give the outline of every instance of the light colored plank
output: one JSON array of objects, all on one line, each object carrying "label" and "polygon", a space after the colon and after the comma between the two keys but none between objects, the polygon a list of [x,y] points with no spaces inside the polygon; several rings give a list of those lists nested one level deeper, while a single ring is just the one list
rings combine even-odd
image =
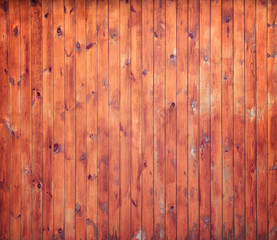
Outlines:
[{"label": "light colored plank", "polygon": [[75,130],[76,124],[75,106],[76,92],[76,71],[75,67],[76,61],[75,18],[75,2],[72,0],[65,0],[64,10],[65,16],[65,28],[64,32],[65,44],[64,56],[65,66],[64,72],[65,72],[64,78],[65,84],[64,89],[65,101],[64,99],[65,117],[65,126],[64,130],[65,134],[64,154],[65,162],[65,235],[64,233],[66,239],[75,239],[76,235],[76,230],[75,226],[76,218],[76,212],[81,208],[76,202],[76,147],[75,142],[76,134]]},{"label": "light colored plank", "polygon": [[153,199],[154,201],[153,194],[153,181],[154,149],[153,144],[154,146],[153,111],[154,111],[153,104],[153,87],[154,83],[153,78],[153,42],[154,38],[153,29],[153,19],[154,5],[152,0],[151,1],[143,0],[142,3],[142,156],[143,160],[142,183],[142,236],[147,239],[153,237]]},{"label": "light colored plank", "polygon": [[98,71],[97,75],[98,93],[98,127],[97,131],[98,143],[98,194],[97,196],[98,202],[98,235],[99,239],[108,239],[108,166],[109,160],[108,137],[108,90],[109,86],[108,71],[108,7],[108,0],[102,1],[97,1],[97,19],[98,41]]},{"label": "light colored plank", "polygon": [[199,131],[200,149],[199,168],[200,200],[200,239],[210,239],[210,223],[211,201],[211,174],[210,170],[211,166],[211,157],[210,136],[211,132],[210,117],[210,100],[211,84],[210,73],[211,53],[210,48],[211,36],[210,23],[211,19],[210,12],[210,0],[200,0],[200,122]]},{"label": "light colored plank", "polygon": [[21,95],[21,154],[21,170],[22,168],[21,177],[21,235],[21,239],[28,239],[31,235],[31,228],[32,220],[31,216],[32,206],[32,169],[31,146],[32,139],[31,132],[31,87],[31,28],[30,1],[26,1],[20,0],[20,17],[21,21],[20,25],[21,29],[20,50],[20,55]]},{"label": "light colored plank", "polygon": [[85,6],[86,8],[85,0],[75,1],[76,17],[76,97],[75,101],[76,115],[76,179],[76,207],[78,203],[81,209],[76,212],[76,239],[85,239],[86,235],[86,208],[87,204],[86,193],[86,179],[87,181],[86,172],[87,163],[86,136],[87,119],[86,112],[87,114],[86,97],[87,92],[86,71],[86,29]]},{"label": "light colored plank", "polygon": [[96,1],[90,0],[86,2],[86,43],[86,47],[87,55],[86,53],[87,77],[87,217],[86,221],[87,229],[87,239],[97,239],[98,234],[97,227],[97,173],[98,175],[97,166],[97,143],[98,139],[97,132],[97,75],[97,37],[96,14]]},{"label": "light colored plank", "polygon": [[43,92],[43,168],[43,198],[42,203],[43,209],[43,239],[52,239],[54,235],[53,234],[53,184],[52,180],[53,176],[53,152],[52,148],[53,140],[53,62],[53,35],[52,20],[53,16],[52,7],[52,2],[46,0],[42,0],[42,56],[43,76],[42,80],[43,84],[42,88]]},{"label": "light colored plank", "polygon": [[245,167],[246,173],[245,190],[246,198],[245,202],[246,206],[246,239],[256,239],[256,235],[257,233],[256,229],[257,207],[257,174],[256,169],[257,165],[256,144],[257,138],[256,123],[256,62],[255,58],[256,54],[255,21],[255,1],[246,0],[245,3]]},{"label": "light colored plank", "polygon": [[222,173],[222,152],[221,129],[222,116],[221,111],[221,49],[220,51],[222,42],[221,39],[221,1],[211,1],[211,94],[210,98],[211,108],[211,236],[216,239],[222,239]]},{"label": "light colored plank", "polygon": [[154,235],[156,239],[165,239],[166,235],[165,216],[166,216],[165,207],[165,40],[166,33],[165,26],[165,0],[155,0],[154,3]]},{"label": "light colored plank", "polygon": [[235,0],[234,3],[234,51],[233,56],[234,54],[234,194],[234,225],[235,231],[234,235],[236,239],[244,239],[245,235],[245,172],[244,149],[244,140],[245,142],[244,133],[244,66],[244,2],[239,0]]},{"label": "light colored plank", "polygon": [[141,59],[142,41],[141,36],[142,32],[142,2],[139,0],[131,1],[131,121],[132,151],[131,160],[132,158],[131,167],[131,233],[131,237],[136,239],[141,230],[142,202],[142,193],[141,189],[142,183],[142,175],[141,175],[143,166],[142,161],[142,131],[142,108],[141,104],[142,100],[141,95],[142,97],[142,79],[141,70],[142,66]]},{"label": "light colored plank", "polygon": [[131,101],[130,58],[131,51],[130,32],[130,1],[120,1],[120,36],[119,34],[120,42],[120,204],[121,208],[120,213],[120,237],[123,239],[127,239],[131,237],[130,228],[130,219],[131,202],[130,195],[131,191],[130,186],[131,180],[130,176],[131,170],[131,147],[130,149],[131,141]]},{"label": "light colored plank", "polygon": [[177,3],[177,85],[177,89],[176,93],[177,97],[177,148],[176,146],[177,156],[177,239],[186,239],[188,236],[188,137],[188,97],[187,93],[188,89],[188,19],[188,1],[178,0]]},{"label": "light colored plank", "polygon": [[109,235],[111,239],[119,239],[119,207],[120,201],[119,197],[120,177],[119,159],[120,157],[119,140],[120,142],[119,129],[119,121],[120,119],[119,110],[120,105],[119,98],[119,41],[119,1],[114,0],[109,2]]},{"label": "light colored plank", "polygon": [[222,133],[222,163],[223,185],[223,228],[223,239],[229,239],[234,237],[233,214],[233,158],[234,154],[233,143],[233,127],[234,129],[233,120],[233,59],[233,16],[233,4],[232,0],[228,0],[222,2],[222,72],[221,78],[222,86]]},{"label": "light colored plank", "polygon": [[166,1],[166,49],[165,53],[166,67],[166,95],[165,106],[166,114],[165,118],[166,140],[166,200],[165,208],[166,216],[166,237],[169,239],[176,239],[177,228],[176,223],[176,211],[177,213],[176,204],[176,174],[177,176],[176,167],[176,123],[177,112],[176,99],[176,67],[177,63],[176,48],[176,0],[172,1]]},{"label": "light colored plank", "polygon": [[257,214],[257,239],[267,239],[267,174],[268,176],[267,167],[267,133],[268,129],[267,126],[268,122],[267,101],[267,74],[266,76],[267,68],[266,50],[267,44],[267,1],[256,1],[256,102],[257,115],[256,118],[257,144]]},{"label": "light colored plank", "polygon": [[200,219],[199,218],[199,144],[199,113],[200,109],[199,82],[200,79],[199,74],[199,42],[200,38],[199,34],[200,8],[200,4],[199,0],[190,0],[189,3],[188,29],[189,45],[189,56],[188,79],[188,148],[188,190],[189,226],[188,225],[189,237],[191,239],[199,239],[199,229],[200,231],[199,223]]},{"label": "light colored plank", "polygon": [[64,41],[65,30],[64,21],[64,5],[63,1],[53,1],[53,31],[52,33],[54,38],[53,42],[54,62],[53,72],[54,76],[54,87],[53,94],[54,110],[53,141],[52,149],[53,153],[53,190],[54,212],[53,226],[54,232],[54,237],[58,239],[62,239],[64,237],[65,225],[64,226],[65,218],[65,159],[64,155],[65,133],[65,125],[64,91],[65,83],[64,78],[65,72],[64,63],[65,59],[64,52],[65,48]]}]

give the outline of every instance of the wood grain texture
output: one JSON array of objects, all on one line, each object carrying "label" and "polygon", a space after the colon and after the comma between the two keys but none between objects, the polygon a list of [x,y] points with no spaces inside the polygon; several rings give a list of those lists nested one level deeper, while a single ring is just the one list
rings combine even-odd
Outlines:
[{"label": "wood grain texture", "polygon": [[165,129],[166,147],[165,145],[166,153],[165,157],[166,165],[166,197],[165,201],[166,227],[166,235],[168,239],[176,239],[177,234],[176,217],[176,165],[177,167],[176,160],[176,115],[176,71],[176,57],[177,59],[176,52],[176,0],[172,1],[166,1],[166,15],[167,19],[165,28],[166,34],[165,64],[166,70],[166,75],[165,108]]},{"label": "wood grain texture", "polygon": [[97,219],[97,177],[98,171],[97,166],[97,144],[98,140],[97,131],[97,114],[98,110],[97,105],[97,48],[97,24],[96,20],[97,12],[97,8],[96,1],[86,1],[86,51],[87,95],[87,140],[87,179],[86,183],[87,187],[87,216],[86,221],[87,239],[97,239],[98,234],[97,227],[98,222]]},{"label": "wood grain texture", "polygon": [[177,50],[176,54],[177,58],[177,77],[176,90],[177,120],[177,140],[176,138],[177,143],[176,150],[177,162],[176,166],[177,170],[177,197],[176,201],[177,207],[177,239],[186,239],[188,235],[188,181],[188,143],[187,139],[188,127],[188,117],[187,113],[188,109],[188,93],[187,95],[188,87],[187,88],[188,80],[188,12],[188,1],[178,0],[176,5],[177,9]]},{"label": "wood grain texture", "polygon": [[222,73],[221,77],[222,85],[222,131],[222,163],[223,185],[223,203],[222,201],[223,209],[223,239],[229,239],[233,238],[234,234],[233,220],[234,216],[233,213],[233,151],[234,153],[233,144],[233,134],[234,130],[233,119],[233,107],[234,103],[233,96],[233,36],[233,21],[234,23],[233,14],[233,0],[227,0],[222,3]]},{"label": "wood grain texture", "polygon": [[222,239],[222,191],[223,187],[222,176],[223,176],[222,169],[222,142],[221,138],[222,118],[222,105],[221,96],[222,98],[221,80],[222,70],[221,72],[222,60],[221,62],[222,51],[218,51],[218,47],[221,46],[222,42],[221,31],[222,33],[221,25],[222,5],[221,1],[211,1],[211,94],[210,98],[211,110],[211,168],[211,236],[216,239]]},{"label": "wood grain texture", "polygon": [[188,57],[189,61],[188,68],[188,210],[188,220],[189,218],[188,227],[189,235],[187,236],[191,239],[197,239],[200,237],[199,233],[200,229],[199,225],[200,221],[199,216],[199,164],[199,109],[200,105],[199,86],[199,74],[200,65],[199,59],[200,55],[199,48],[200,31],[199,27],[200,15],[200,1],[189,0],[188,27],[188,34],[189,42],[188,46],[189,50]]},{"label": "wood grain texture", "polygon": [[31,62],[31,29],[30,2],[28,2],[21,0],[20,3],[21,14],[20,15],[21,37],[20,42],[21,42],[20,49],[20,64],[21,86],[21,101],[27,104],[21,104],[21,187],[21,239],[28,239],[32,232],[31,225],[32,227],[32,220],[31,216],[32,206],[32,176],[31,145],[32,141],[31,128]]},{"label": "wood grain texture", "polygon": [[53,68],[53,96],[54,113],[53,120],[54,121],[53,128],[53,142],[52,146],[53,158],[53,207],[54,214],[53,219],[53,225],[54,237],[57,239],[61,239],[64,237],[65,229],[65,160],[64,150],[65,138],[65,109],[64,105],[65,75],[65,58],[64,54],[65,46],[65,35],[64,12],[64,6],[63,2],[57,1],[53,1],[53,29],[52,33],[53,37],[53,54],[54,56],[52,70]]},{"label": "wood grain texture", "polygon": [[120,102],[120,96],[119,94],[120,90],[119,85],[120,87],[119,63],[120,65],[119,54],[119,49],[120,45],[119,40],[120,39],[119,32],[119,26],[120,28],[119,20],[120,16],[119,15],[120,10],[119,7],[119,1],[109,1],[109,237],[112,239],[117,239],[119,236],[119,229],[120,225],[119,220],[119,209],[120,198],[119,194],[120,186],[120,167],[119,162],[120,150],[119,146],[120,136],[120,130],[119,126],[120,116],[119,106]]},{"label": "wood grain texture", "polygon": [[256,106],[256,59],[255,60],[256,52],[255,20],[255,2],[247,0],[245,2],[245,162],[246,180],[245,184],[246,200],[246,239],[256,239],[257,229],[256,223],[257,211],[257,149],[256,140],[257,142],[256,119],[257,115]]},{"label": "wood grain texture", "polygon": [[165,22],[166,10],[165,1],[156,0],[154,3],[154,237],[158,239],[165,239],[166,235],[165,210],[165,198],[166,194],[165,175],[165,137],[165,88],[166,84],[165,79],[166,79],[165,72],[165,55],[166,29]]},{"label": "wood grain texture", "polygon": [[32,237],[38,239],[42,238],[42,196],[43,178],[42,174],[43,162],[42,142],[43,138],[43,95],[42,70],[43,69],[42,62],[42,16],[42,1],[35,1],[31,3],[31,91],[32,89],[31,97],[32,101],[31,106],[32,106],[31,113],[32,143],[32,204]]},{"label": "wood grain texture", "polygon": [[154,116],[153,112],[154,108],[153,88],[154,84],[153,75],[153,53],[154,47],[153,43],[154,39],[154,31],[153,33],[154,21],[153,17],[154,9],[154,2],[152,1],[143,0],[142,3],[142,58],[141,56],[142,64],[142,68],[141,72],[142,76],[142,159],[143,163],[142,178],[142,228],[140,232],[141,237],[148,239],[148,238],[152,238],[154,229],[153,228],[154,219],[153,202],[153,195],[154,191],[153,186],[154,149],[153,150],[154,142],[154,131],[153,127],[154,123]]},{"label": "wood grain texture", "polygon": [[276,188],[277,174],[277,123],[276,44],[277,0],[48,0],[0,0],[0,239],[208,239],[276,239],[277,225]]},{"label": "wood grain texture", "polygon": [[210,94],[211,90],[210,69],[210,43],[211,39],[210,28],[210,1],[204,0],[206,1],[200,0],[200,63],[200,117],[199,134],[200,154],[199,161],[200,187],[199,191],[200,191],[200,237],[206,239],[210,238],[210,227],[211,195],[210,190],[211,192],[210,170],[211,166],[210,139]]},{"label": "wood grain texture", "polygon": [[244,73],[244,2],[237,0],[234,3],[234,54],[233,52],[234,60],[234,191],[234,226],[235,230],[234,235],[236,239],[244,238],[245,234],[245,168],[244,170],[245,162],[245,129],[244,106],[245,95],[244,94],[244,80],[245,82]]},{"label": "wood grain texture", "polygon": [[[71,0],[66,0],[64,3],[64,29],[64,73],[65,71],[64,80],[64,107],[65,115],[64,113],[65,120],[64,129],[65,137],[64,143],[65,181],[65,231],[64,235],[66,239],[74,239],[76,236],[76,211],[80,211],[80,205],[77,204],[76,199],[76,146],[75,142],[76,134],[75,128],[76,128],[75,102],[76,96],[76,61],[75,14],[75,2]],[[57,151],[61,150],[59,144],[57,147]]]},{"label": "wood grain texture", "polygon": [[143,167],[142,160],[142,95],[142,76],[141,72],[142,66],[141,58],[142,54],[141,47],[142,49],[142,4],[140,0],[136,0],[131,2],[131,74],[130,78],[131,82],[131,140],[132,144],[131,153],[131,204],[131,238],[135,240],[141,231],[142,217],[142,171]]},{"label": "wood grain texture", "polygon": [[10,122],[10,100],[9,93],[10,95],[9,78],[9,13],[9,3],[5,1],[1,1],[0,16],[0,31],[1,37],[0,44],[0,78],[1,76],[0,89],[1,93],[0,96],[0,118],[1,122],[0,129],[0,149],[1,147],[0,156],[0,180],[1,184],[0,193],[0,212],[1,216],[0,221],[0,234],[1,238],[5,239],[9,239],[10,235],[10,223],[9,219],[10,215],[9,211],[10,205],[9,197],[10,175],[10,136],[13,133],[9,130]]},{"label": "wood grain texture", "polygon": [[268,0],[267,21],[268,32],[267,37],[267,70],[268,92],[267,96],[268,112],[268,177],[268,200],[267,204],[268,208],[268,239],[273,239],[277,237],[276,224],[277,226],[277,202],[276,204],[277,191],[274,185],[277,179],[277,173],[276,169],[277,161],[277,140],[275,135],[277,123],[277,84],[276,80],[277,76],[276,48],[277,40],[277,33],[276,29],[277,15],[277,2],[274,0]]},{"label": "wood grain texture", "polygon": [[43,239],[53,239],[53,180],[52,182],[53,174],[53,153],[52,149],[53,135],[53,70],[52,72],[53,64],[53,48],[52,50],[53,42],[53,29],[52,25],[53,9],[52,2],[43,0],[42,3],[42,22],[42,51],[43,60],[42,58],[43,72],[43,102],[43,177],[43,200],[42,204],[43,216]]},{"label": "wood grain texture", "polygon": [[108,156],[109,152],[108,145],[108,138],[109,134],[108,123],[108,106],[109,86],[108,59],[109,61],[108,48],[108,0],[102,1],[97,1],[97,31],[98,53],[97,60],[98,58],[97,69],[97,104],[98,109],[97,120],[98,154],[97,162],[98,170],[97,195],[98,213],[98,238],[103,239],[107,239],[108,235],[108,168],[109,160]]},{"label": "wood grain texture", "polygon": [[86,225],[84,224],[86,221],[86,209],[87,203],[86,184],[87,176],[86,178],[87,158],[87,148],[86,150],[87,142],[86,133],[87,123],[87,119],[86,112],[87,114],[86,97],[87,93],[86,56],[86,34],[85,1],[75,1],[76,17],[76,93],[75,105],[76,111],[76,130],[75,128],[76,136],[75,140],[76,148],[76,207],[79,203],[80,209],[76,209],[76,239],[85,239],[86,235]]}]

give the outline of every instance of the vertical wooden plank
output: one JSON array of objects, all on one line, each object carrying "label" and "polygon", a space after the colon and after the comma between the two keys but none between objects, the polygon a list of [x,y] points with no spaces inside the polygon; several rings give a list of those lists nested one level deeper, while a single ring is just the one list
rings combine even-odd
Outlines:
[{"label": "vertical wooden plank", "polygon": [[256,239],[256,216],[257,193],[256,162],[256,93],[256,66],[255,59],[256,55],[255,24],[255,1],[245,0],[245,150],[246,172],[246,187],[245,191],[246,195],[246,239]]},{"label": "vertical wooden plank", "polygon": [[85,239],[86,235],[86,224],[85,226],[86,218],[86,170],[87,164],[86,141],[86,110],[87,112],[86,103],[87,86],[86,79],[86,33],[85,4],[85,0],[80,1],[75,1],[76,17],[76,97],[75,101],[76,115],[76,208],[76,239]]},{"label": "vertical wooden plank", "polygon": [[139,0],[132,0],[131,3],[131,135],[132,139],[131,168],[132,173],[131,174],[131,237],[136,239],[141,230],[141,218],[142,208],[141,199],[142,195],[141,192],[142,176],[141,174],[143,166],[142,163],[142,151],[141,147],[142,141],[142,117],[141,119],[142,113],[141,105],[142,99],[141,100],[142,87],[142,77],[141,72],[142,66],[141,59],[142,41],[141,37],[142,31],[142,2]]},{"label": "vertical wooden plank", "polygon": [[233,238],[234,234],[233,222],[233,151],[233,83],[233,16],[233,0],[228,0],[223,2],[222,7],[222,77],[222,116],[224,116],[224,120],[222,119],[222,150],[223,188],[223,238]]},{"label": "vertical wooden plank", "polygon": [[76,211],[77,213],[80,209],[80,205],[76,204],[76,184],[76,160],[75,155],[76,151],[75,140],[76,135],[75,128],[76,124],[75,113],[76,86],[75,81],[76,83],[75,75],[76,71],[75,66],[76,51],[75,28],[75,4],[74,0],[65,0],[64,10],[65,16],[65,48],[64,52],[65,66],[65,73],[64,78],[65,84],[64,89],[65,101],[64,99],[65,115],[65,146],[64,150],[65,164],[65,239],[75,239],[76,235],[75,224]]},{"label": "vertical wooden plank", "polygon": [[12,132],[10,126],[9,106],[10,102],[10,89],[8,77],[9,71],[9,64],[8,60],[9,44],[9,2],[4,0],[0,0],[0,32],[1,36],[0,45],[0,94],[0,103],[1,101],[0,110],[0,170],[0,183],[2,187],[0,189],[0,216],[1,214],[0,223],[0,236],[4,239],[9,239],[9,229],[10,223],[9,218],[10,214],[9,209],[9,187],[10,151],[10,135]]},{"label": "vertical wooden plank", "polygon": [[166,235],[165,234],[165,215],[166,217],[165,208],[165,19],[165,0],[155,0],[154,3],[154,235],[156,239],[165,239]]},{"label": "vertical wooden plank", "polygon": [[200,133],[199,137],[200,151],[199,165],[200,203],[200,239],[210,239],[210,227],[211,197],[211,166],[210,131],[210,93],[211,89],[210,78],[210,43],[211,39],[210,24],[210,1],[206,0],[200,0],[200,120]]},{"label": "vertical wooden plank", "polygon": [[39,1],[35,1],[31,3],[31,72],[32,104],[32,172],[33,176],[32,201],[32,236],[34,239],[38,239],[42,238],[42,134],[43,136],[42,127],[42,113],[42,67],[42,19],[41,21],[42,4],[41,0]]},{"label": "vertical wooden plank", "polygon": [[187,136],[188,132],[188,120],[187,116],[188,108],[188,101],[187,97],[188,90],[187,85],[188,87],[188,42],[188,1],[178,0],[177,3],[177,85],[177,89],[176,93],[177,97],[177,147],[176,152],[177,158],[177,239],[186,239],[188,235],[188,181],[188,140]]},{"label": "vertical wooden plank", "polygon": [[10,239],[20,239],[20,213],[21,209],[20,190],[20,178],[21,176],[20,171],[21,167],[20,156],[20,149],[21,139],[20,130],[21,126],[20,119],[20,112],[21,114],[20,103],[21,84],[20,77],[20,10],[20,6],[18,0],[14,0],[9,3],[10,24],[9,35],[9,70],[10,92],[10,99],[11,103],[10,108],[10,128],[12,129],[12,133],[10,136],[11,145],[10,149],[11,153],[10,166],[10,230]]},{"label": "vertical wooden plank", "polygon": [[244,82],[244,1],[236,0],[234,2],[234,70],[234,194],[234,217],[235,239],[244,239],[245,235],[245,173],[244,150]]},{"label": "vertical wooden plank", "polygon": [[258,0],[256,3],[256,79],[256,86],[257,115],[256,120],[257,142],[257,210],[257,239],[267,239],[267,82],[266,73],[267,69],[266,60],[267,32],[267,1]]},{"label": "vertical wooden plank", "polygon": [[119,166],[119,158],[120,154],[119,143],[120,139],[119,134],[119,117],[120,119],[119,110],[119,43],[119,1],[114,0],[109,2],[109,237],[112,239],[119,239],[119,187],[120,183]]},{"label": "vertical wooden plank", "polygon": [[108,164],[109,160],[108,137],[108,90],[109,85],[108,76],[108,0],[98,1],[97,6],[97,19],[98,41],[98,71],[97,75],[98,93],[98,197],[98,227],[99,239],[107,239],[108,235]]},{"label": "vertical wooden plank", "polygon": [[31,29],[30,22],[31,24],[30,11],[30,1],[26,1],[20,0],[20,19],[21,37],[20,60],[21,92],[21,151],[21,167],[22,165],[21,179],[21,239],[26,239],[30,238],[31,234],[31,226],[32,192],[32,178],[31,143],[32,142],[31,135],[31,73]]},{"label": "vertical wooden plank", "polygon": [[42,205],[43,209],[43,239],[53,239],[53,197],[52,199],[53,191],[52,176],[53,156],[52,146],[53,140],[53,70],[53,52],[52,48],[53,44],[52,23],[52,18],[53,14],[52,9],[52,1],[43,0],[42,3],[42,56],[43,74],[42,79],[43,85],[42,89],[43,93],[43,157],[43,201]]},{"label": "vertical wooden plank", "polygon": [[221,36],[221,1],[211,1],[211,97],[210,103],[211,105],[211,236],[215,239],[221,239],[222,237],[222,168],[222,156],[221,125],[221,80],[221,43],[222,45]]},{"label": "vertical wooden plank", "polygon": [[199,100],[199,53],[199,24],[200,6],[199,0],[190,0],[189,3],[188,29],[189,45],[189,57],[188,80],[188,150],[188,194],[189,222],[189,227],[188,225],[189,237],[191,239],[198,239],[199,237],[199,167]]},{"label": "vertical wooden plank", "polygon": [[177,62],[176,49],[176,1],[175,0],[171,1],[166,1],[166,54],[165,58],[166,62],[166,99],[165,103],[166,117],[165,121],[166,135],[166,180],[166,237],[170,239],[176,239],[176,232],[177,228],[176,223],[176,178],[176,133],[176,121],[177,114],[176,107],[176,66]]},{"label": "vertical wooden plank", "polygon": [[277,140],[276,136],[277,126],[277,81],[276,83],[277,75],[277,63],[276,59],[277,45],[277,33],[276,29],[277,15],[277,2],[274,0],[268,0],[268,21],[267,48],[267,63],[268,93],[267,98],[268,96],[268,239],[276,239],[277,235],[276,227],[277,223],[277,201],[276,203],[277,193],[276,185],[277,177]]},{"label": "vertical wooden plank", "polygon": [[123,239],[129,239],[131,234],[130,231],[130,217],[131,205],[130,196],[131,192],[130,187],[131,180],[130,176],[131,168],[131,150],[130,146],[131,142],[131,88],[130,75],[130,55],[131,51],[130,46],[130,33],[130,4],[127,0],[126,2],[120,1],[120,36],[119,34],[120,42],[120,202],[121,206],[120,217],[120,237]]},{"label": "vertical wooden plank", "polygon": [[65,190],[64,188],[65,184],[64,179],[65,175],[64,140],[65,129],[64,124],[65,124],[64,91],[64,76],[65,72],[64,65],[65,58],[64,53],[65,48],[64,47],[64,31],[65,33],[64,24],[64,1],[53,1],[53,31],[52,33],[54,38],[53,42],[54,62],[53,72],[54,76],[54,87],[53,92],[54,110],[53,108],[54,113],[53,120],[54,120],[53,129],[53,143],[52,147],[53,155],[53,190],[54,212],[53,225],[54,233],[54,237],[61,240],[64,236],[64,232],[65,228],[64,224],[65,218],[65,211],[64,213],[65,205],[65,200],[64,196]]},{"label": "vertical wooden plank", "polygon": [[97,125],[97,97],[98,93],[97,88],[97,44],[96,7],[96,1],[92,0],[88,0],[86,3],[86,47],[87,55],[86,53],[87,77],[87,217],[86,221],[87,229],[87,239],[97,239],[98,234],[97,225],[97,173],[98,175],[97,166],[97,144],[98,140]]},{"label": "vertical wooden plank", "polygon": [[143,189],[142,198],[142,237],[147,239],[152,237],[153,233],[153,186],[153,159],[154,155],[153,148],[154,141],[153,116],[153,89],[154,82],[153,79],[153,40],[154,36],[153,31],[153,12],[154,10],[153,5],[153,1],[142,0],[142,5],[142,91],[142,156],[143,160],[142,183],[142,191]]}]

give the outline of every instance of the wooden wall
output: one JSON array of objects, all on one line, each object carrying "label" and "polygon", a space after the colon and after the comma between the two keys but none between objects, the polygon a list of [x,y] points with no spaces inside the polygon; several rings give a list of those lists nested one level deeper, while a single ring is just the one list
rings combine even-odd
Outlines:
[{"label": "wooden wall", "polygon": [[0,208],[0,239],[200,239],[277,239],[277,0],[127,0],[122,1],[110,0],[0,0]]}]

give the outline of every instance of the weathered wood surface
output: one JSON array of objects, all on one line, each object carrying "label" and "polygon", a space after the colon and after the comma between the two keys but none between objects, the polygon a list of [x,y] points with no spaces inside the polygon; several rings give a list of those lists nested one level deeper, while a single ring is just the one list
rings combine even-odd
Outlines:
[{"label": "weathered wood surface", "polygon": [[277,67],[276,63],[277,51],[277,0],[267,0],[77,0],[0,0],[0,239],[277,239]]}]

